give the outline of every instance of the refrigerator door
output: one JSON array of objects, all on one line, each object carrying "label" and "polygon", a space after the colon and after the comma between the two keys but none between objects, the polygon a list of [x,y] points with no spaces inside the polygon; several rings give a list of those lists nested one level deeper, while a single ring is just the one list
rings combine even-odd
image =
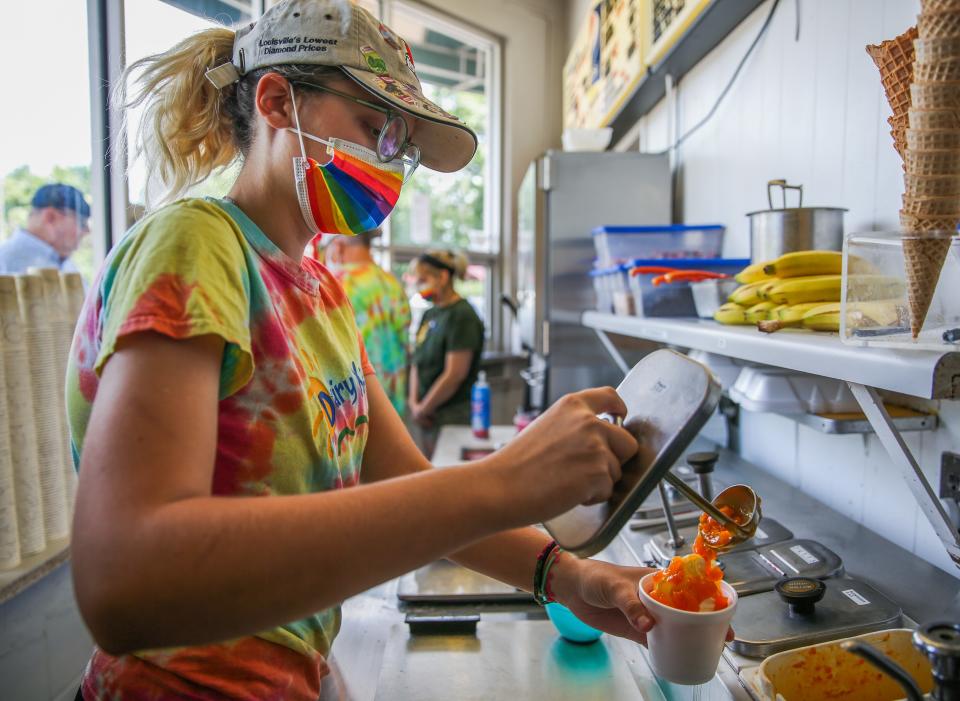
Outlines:
[{"label": "refrigerator door", "polygon": [[543,309],[547,332],[537,347],[542,353],[545,346],[549,354],[548,403],[565,394],[588,387],[606,385],[616,386],[622,378],[593,332],[580,326],[580,314],[595,307],[595,296],[588,272],[592,269],[595,253],[591,232],[595,227],[607,225],[654,225],[671,223],[671,192],[668,156],[638,153],[571,153],[550,151],[539,162],[539,197],[537,247],[534,265],[546,260],[545,283]]}]

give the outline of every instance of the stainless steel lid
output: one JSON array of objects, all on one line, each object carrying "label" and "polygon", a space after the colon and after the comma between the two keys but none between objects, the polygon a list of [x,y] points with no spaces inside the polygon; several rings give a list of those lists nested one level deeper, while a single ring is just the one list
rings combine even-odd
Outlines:
[{"label": "stainless steel lid", "polygon": [[[729,645],[735,652],[749,657],[760,658],[785,650],[896,626],[900,623],[902,613],[901,608],[868,584],[849,578],[828,579],[822,582],[805,578],[784,579],[783,592],[773,591],[751,595],[739,599],[732,624],[737,638]],[[822,599],[815,601],[820,592],[822,586]]]},{"label": "stainless steel lid", "polygon": [[722,555],[720,561],[724,569],[724,578],[741,596],[772,590],[779,580],[790,577],[826,578],[843,574],[843,564],[839,556],[818,542],[804,539],[796,539],[763,546],[750,550]]},{"label": "stainless steel lid", "polygon": [[[648,549],[652,558],[665,565],[674,557],[686,555],[691,553],[694,540],[697,534],[698,526],[696,524],[680,528],[680,534],[685,541],[679,549],[670,545],[671,537],[668,531],[664,531],[656,534],[648,543]],[[793,533],[777,521],[771,518],[764,516],[759,525],[754,537],[735,546],[722,559],[726,559],[730,554],[775,544],[793,538]]]},{"label": "stainless steel lid", "polygon": [[623,465],[621,480],[615,486],[613,497],[605,503],[588,506],[581,505],[545,523],[546,528],[561,547],[579,556],[587,556],[597,553],[609,544],[688,446],[712,414],[718,403],[721,391],[719,383],[705,366],[675,351],[662,349],[645,356],[628,374],[616,390],[628,408],[622,425],[637,438],[640,448],[638,454]]}]

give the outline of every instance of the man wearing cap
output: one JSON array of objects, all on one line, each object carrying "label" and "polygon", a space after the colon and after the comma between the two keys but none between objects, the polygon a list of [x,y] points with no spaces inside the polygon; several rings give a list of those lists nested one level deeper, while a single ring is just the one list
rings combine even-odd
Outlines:
[{"label": "man wearing cap", "polygon": [[31,209],[25,226],[17,228],[9,239],[0,244],[0,273],[8,274],[25,273],[29,267],[53,267],[65,272],[77,272],[77,268],[69,257],[77,248],[81,240],[89,231],[90,207],[80,190],[67,184],[54,183],[42,186],[35,193],[31,201]]},{"label": "man wearing cap", "polygon": [[405,411],[407,399],[408,338],[411,321],[410,305],[403,287],[396,277],[379,266],[371,255],[372,241],[383,234],[379,228],[353,237],[341,236],[327,247],[340,243],[340,268],[334,273],[343,286],[353,307],[357,322],[373,368],[398,414],[402,417]]}]

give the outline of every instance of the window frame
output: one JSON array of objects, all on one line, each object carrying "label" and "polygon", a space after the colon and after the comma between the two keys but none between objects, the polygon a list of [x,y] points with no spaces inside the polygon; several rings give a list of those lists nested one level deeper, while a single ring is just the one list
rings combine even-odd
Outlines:
[{"label": "window frame", "polygon": [[[110,87],[119,79],[125,65],[125,0],[87,0],[91,99],[91,140],[94,145],[91,173],[91,197],[103,215],[92,220],[95,263],[99,265],[128,228],[129,189],[126,175],[127,157],[126,139],[121,132],[122,114],[110,105]],[[503,337],[504,317],[499,302],[509,272],[503,262],[503,252],[508,244],[502,213],[504,199],[503,108],[503,78],[502,69],[503,39],[431,5],[415,0],[379,0],[380,16],[389,25],[395,7],[419,15],[445,33],[485,49],[485,93],[488,98],[488,152],[485,166],[484,227],[495,251],[467,250],[471,263],[487,266],[490,272],[486,298],[488,338],[488,348],[503,349],[505,341]],[[392,245],[388,220],[385,224],[385,243],[377,245],[385,266],[390,267],[394,262],[410,260],[425,251],[430,246]],[[273,0],[249,0],[252,17],[259,17]]]},{"label": "window frame", "polygon": [[[503,316],[499,301],[506,284],[505,277],[508,273],[503,264],[503,251],[508,242],[506,238],[501,214],[503,205],[503,152],[502,61],[503,41],[501,37],[485,31],[434,6],[415,0],[380,0],[380,16],[384,22],[391,25],[395,8],[418,15],[430,26],[457,39],[485,48],[485,93],[488,97],[488,111],[487,156],[484,176],[487,185],[484,194],[484,226],[489,240],[495,243],[495,251],[465,249],[471,264],[486,265],[490,271],[486,300],[487,317],[486,321],[487,345],[490,349],[502,350],[505,346]],[[406,262],[429,249],[431,245],[393,244],[389,217],[383,226],[384,232],[383,243],[376,245],[388,268],[395,262]]]}]

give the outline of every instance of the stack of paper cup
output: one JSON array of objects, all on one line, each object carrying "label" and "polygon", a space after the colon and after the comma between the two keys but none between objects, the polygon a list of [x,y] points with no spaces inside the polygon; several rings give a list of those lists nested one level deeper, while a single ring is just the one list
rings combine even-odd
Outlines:
[{"label": "stack of paper cup", "polygon": [[46,546],[41,489],[31,382],[31,371],[20,312],[15,277],[0,274],[0,332],[2,336],[2,354],[6,383],[6,414],[14,476],[20,549],[23,556],[41,552]]},{"label": "stack of paper cup", "polygon": [[[7,395],[5,366],[0,356],[0,570],[17,566],[21,559],[17,518],[14,474],[9,435],[9,423],[7,417]],[[5,345],[2,333],[0,333],[0,355]]]},{"label": "stack of paper cup", "polygon": [[657,677],[676,684],[689,685],[703,684],[711,680],[716,672],[723,651],[726,635],[735,611],[738,598],[735,590],[726,582],[721,582],[722,592],[729,602],[726,608],[710,612],[692,612],[670,607],[652,598],[649,593],[653,585],[652,579],[655,573],[651,573],[640,579],[639,596],[655,624],[647,634],[647,639],[651,666]]},{"label": "stack of paper cup", "polygon": [[61,286],[59,270],[53,268],[29,268],[27,273],[41,278],[44,285],[44,297],[46,301],[53,337],[57,378],[56,397],[60,418],[60,427],[62,447],[65,495],[71,515],[75,498],[77,477],[73,462],[68,423],[66,412],[65,387],[68,358],[75,322],[71,317]]},{"label": "stack of paper cup", "polygon": [[951,236],[960,220],[960,0],[922,0],[922,11],[918,18],[913,81],[910,90],[909,127],[906,132],[905,171],[905,189],[900,219],[905,234],[902,241],[913,337],[919,335],[939,280],[940,272],[950,247]]},{"label": "stack of paper cup", "polygon": [[69,532],[69,513],[65,491],[61,403],[58,399],[63,393],[59,379],[53,329],[45,294],[45,286],[41,277],[30,275],[17,275],[16,282],[21,314],[24,323],[25,337],[31,372],[30,379],[35,418],[37,448],[45,532],[48,540],[64,538]]},{"label": "stack of paper cup", "polygon": [[71,272],[61,272],[60,276],[61,292],[65,300],[65,304],[69,318],[74,329],[81,313],[85,297],[82,277],[79,273]]}]

